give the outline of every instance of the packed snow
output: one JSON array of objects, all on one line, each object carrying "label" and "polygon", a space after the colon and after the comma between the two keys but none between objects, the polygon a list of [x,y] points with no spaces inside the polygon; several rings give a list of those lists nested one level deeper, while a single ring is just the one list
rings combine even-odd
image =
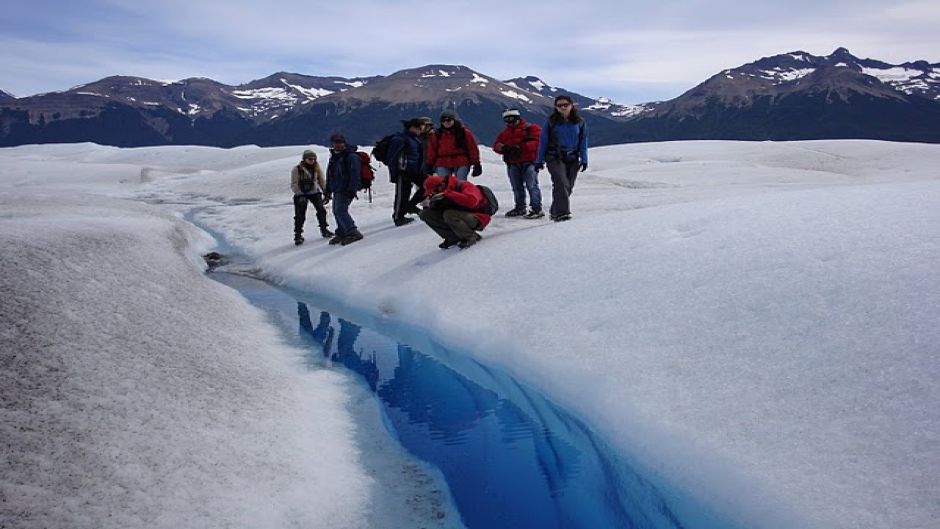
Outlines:
[{"label": "packed snow", "polygon": [[[56,505],[45,525],[79,515],[107,527],[109,509],[161,526],[223,526],[244,512],[271,525],[360,526],[369,515],[357,499],[395,493],[395,486],[376,489],[355,442],[355,387],[333,371],[305,372],[295,365],[296,356],[240,297],[202,277],[192,258],[209,244],[169,212],[197,211],[194,218],[252,260],[261,276],[419,331],[483,364],[507,370],[581,418],[653,479],[670,484],[745,528],[934,528],[940,518],[940,384],[940,279],[935,270],[940,254],[940,146],[869,141],[747,142],[700,141],[625,145],[591,149],[591,167],[577,179],[570,222],[495,218],[478,245],[463,251],[437,249],[438,238],[420,223],[394,228],[390,218],[393,188],[380,173],[370,203],[360,199],[350,208],[366,239],[344,248],[311,238],[300,248],[292,246],[289,171],[305,147],[219,149],[194,147],[123,149],[83,144],[0,149],[0,235],[4,240],[4,310],[4,360],[7,393],[14,380],[35,392],[4,394],[4,403],[35,399],[4,411],[5,456],[19,465],[4,475],[3,494],[24,512]],[[499,157],[484,148],[484,176],[508,211],[512,196]],[[294,493],[311,485],[316,492],[302,502]],[[543,195],[550,201],[550,181],[542,174]],[[198,523],[181,523],[174,513],[179,510]]]}]

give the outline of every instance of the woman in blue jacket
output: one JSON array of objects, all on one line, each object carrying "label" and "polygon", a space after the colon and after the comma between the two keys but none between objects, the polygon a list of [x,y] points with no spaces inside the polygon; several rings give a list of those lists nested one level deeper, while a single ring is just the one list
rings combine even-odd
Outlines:
[{"label": "woman in blue jacket", "polygon": [[566,95],[560,95],[555,98],[554,111],[549,117],[545,127],[541,131],[539,148],[536,161],[536,169],[541,170],[547,166],[552,182],[552,203],[550,209],[550,218],[555,222],[566,221],[571,218],[570,205],[570,198],[579,169],[583,172],[588,168],[588,137],[586,124],[579,114],[571,97]]}]

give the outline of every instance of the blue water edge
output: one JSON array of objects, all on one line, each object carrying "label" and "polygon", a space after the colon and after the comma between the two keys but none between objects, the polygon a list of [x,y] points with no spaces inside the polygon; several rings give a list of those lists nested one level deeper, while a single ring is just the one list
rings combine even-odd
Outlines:
[{"label": "blue water edge", "polygon": [[390,429],[404,447],[419,458],[440,468],[466,526],[471,529],[565,529],[730,527],[674,491],[666,491],[637,474],[629,463],[618,457],[580,421],[506,375],[469,360],[458,371],[441,361],[457,354],[435,345],[428,354],[373,329],[319,308],[296,294],[248,276],[215,272],[210,276],[238,290],[251,302],[269,312],[290,335],[293,343],[306,349],[306,363],[312,370],[344,366],[358,374],[383,406]]}]

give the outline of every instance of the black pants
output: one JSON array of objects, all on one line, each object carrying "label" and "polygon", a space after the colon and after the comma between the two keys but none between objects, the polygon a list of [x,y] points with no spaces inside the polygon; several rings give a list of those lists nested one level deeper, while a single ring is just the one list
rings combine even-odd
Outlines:
[{"label": "black pants", "polygon": [[297,195],[294,199],[294,231],[295,235],[301,235],[303,232],[303,227],[306,219],[307,203],[308,201],[314,205],[318,222],[319,228],[327,228],[327,213],[322,201],[322,193],[307,195]]},{"label": "black pants", "polygon": [[[401,220],[406,214],[417,212],[417,206],[424,200],[425,196],[423,186],[426,175],[418,173],[413,173],[402,171],[398,175],[396,183],[395,197],[393,213],[393,220]],[[412,195],[412,186],[416,187]]]}]

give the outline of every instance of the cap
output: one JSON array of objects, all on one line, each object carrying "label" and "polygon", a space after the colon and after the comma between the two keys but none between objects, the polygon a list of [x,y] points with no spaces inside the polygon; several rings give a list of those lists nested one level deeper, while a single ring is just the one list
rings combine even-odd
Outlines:
[{"label": "cap", "polygon": [[448,118],[456,120],[458,118],[457,117],[456,113],[452,110],[444,110],[440,115],[440,119]]},{"label": "cap", "polygon": [[331,144],[342,143],[346,144],[346,140],[344,136],[345,135],[343,135],[339,133],[335,133],[331,135],[329,139]]},{"label": "cap", "polygon": [[303,151],[302,156],[303,159],[310,157],[316,158],[316,154],[313,150],[309,149]]},{"label": "cap", "polygon": [[504,119],[510,117],[520,117],[521,119],[521,114],[519,110],[514,108],[509,108],[511,109],[507,109],[502,112],[502,116]]}]

